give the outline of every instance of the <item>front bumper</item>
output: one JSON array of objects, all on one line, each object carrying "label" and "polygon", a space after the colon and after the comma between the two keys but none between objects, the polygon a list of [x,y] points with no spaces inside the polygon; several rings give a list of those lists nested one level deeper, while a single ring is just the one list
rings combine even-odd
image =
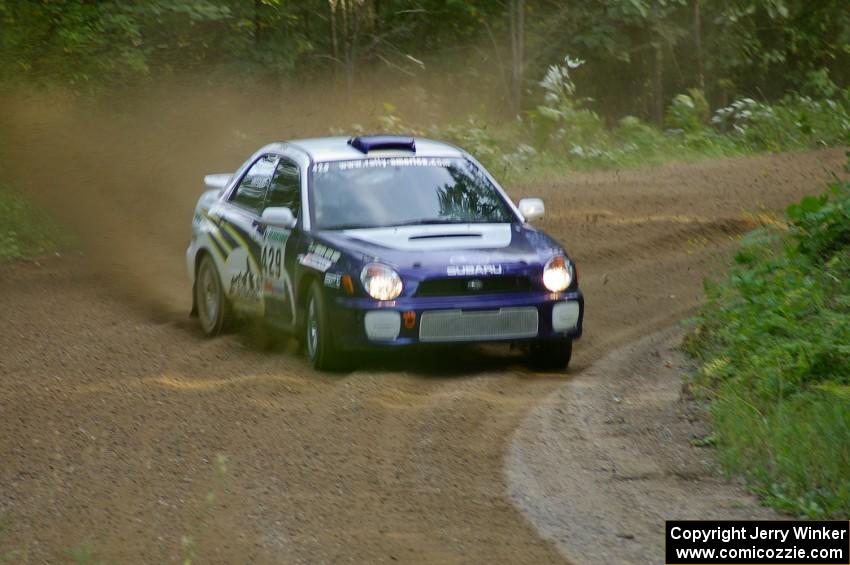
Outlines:
[{"label": "front bumper", "polygon": [[[367,298],[356,298],[339,296],[333,297],[330,312],[335,344],[338,348],[349,350],[416,345],[422,343],[466,343],[504,341],[552,340],[566,338],[578,339],[581,335],[584,311],[584,300],[580,290],[559,293],[543,292],[515,293],[457,297],[406,297],[391,301],[378,301]],[[520,332],[512,335],[471,337],[437,337],[421,332],[422,314],[452,311],[460,311],[464,314],[479,313],[486,318],[490,314],[497,318],[499,311],[526,313],[536,310],[536,330]],[[413,317],[410,313],[416,314],[411,325],[409,320]],[[384,337],[397,333],[396,337]],[[384,313],[398,314],[388,316]]]}]

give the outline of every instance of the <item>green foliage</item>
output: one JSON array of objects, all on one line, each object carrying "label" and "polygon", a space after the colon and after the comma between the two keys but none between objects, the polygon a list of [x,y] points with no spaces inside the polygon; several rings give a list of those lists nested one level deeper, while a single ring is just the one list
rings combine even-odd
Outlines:
[{"label": "green foliage", "polygon": [[814,261],[822,261],[827,262],[839,259],[838,254],[840,250],[850,247],[850,186],[838,183],[832,188],[832,199],[829,194],[818,197],[806,197],[798,204],[788,207],[788,215],[792,223],[792,235],[796,241],[800,252]]},{"label": "green foliage", "polygon": [[813,394],[780,403],[764,415],[759,415],[746,400],[730,394],[722,397],[715,402],[712,412],[721,437],[718,452],[721,464],[731,472],[744,474],[753,490],[764,498],[765,502],[783,512],[811,519],[830,517],[845,518],[850,500],[850,483],[847,470],[848,460],[847,447],[850,443],[850,411],[847,407],[847,401],[829,395]]},{"label": "green foliage", "polygon": [[470,116],[465,123],[442,127],[433,126],[426,132],[430,135],[445,140],[465,148],[485,164],[495,166],[501,151],[498,141],[488,129],[487,125],[481,122],[474,117]]},{"label": "green foliage", "polygon": [[[698,84],[712,106],[727,106],[731,100],[757,94],[772,102],[793,91],[817,99],[835,98],[850,82],[850,14],[845,0],[728,0],[721,2],[682,0],[609,0],[605,2],[529,0],[524,1],[524,50],[510,50],[510,8],[515,2],[422,0],[299,0],[99,0],[0,0],[0,85],[32,85],[88,92],[192,73],[208,80],[245,86],[255,81],[283,82],[310,76],[334,74],[334,86],[351,85],[375,67],[392,72],[397,80],[419,84],[426,74],[453,68],[451,76],[477,88],[472,94],[503,110],[514,89],[522,91],[526,110],[539,113],[543,138],[574,121],[580,131],[594,128],[594,115],[614,120],[630,114],[660,124],[659,111],[674,95]],[[591,102],[571,108],[527,94],[565,51],[587,62],[570,81],[578,81]],[[690,108],[686,98],[675,99],[669,127],[694,132],[694,113],[676,114]],[[684,94],[700,109],[694,94]],[[525,53],[521,61],[513,61],[517,52]]]},{"label": "green foliage", "polygon": [[219,0],[106,0],[100,3],[81,0],[46,0],[42,2],[23,2],[0,0],[0,25],[5,30],[0,36],[0,79],[6,84],[58,85],[82,92],[146,81],[182,71],[202,69],[206,72],[216,69],[233,74],[235,79],[243,81],[245,76],[280,76],[293,70],[295,61],[311,47],[301,31],[303,23],[298,16],[276,1],[243,2]]},{"label": "green foliage", "polygon": [[850,91],[845,91],[839,99],[816,100],[802,96],[788,96],[773,105],[747,98],[736,100],[732,104],[717,111],[711,122],[722,131],[731,135],[739,142],[756,150],[777,150],[825,146],[850,142]]},{"label": "green foliage", "polygon": [[676,95],[667,110],[665,118],[665,125],[669,128],[689,133],[697,133],[707,126],[710,115],[709,105],[702,92],[697,89],[690,89],[687,94]]},{"label": "green foliage", "polygon": [[65,242],[59,231],[46,214],[21,196],[0,186],[0,260],[30,258],[51,251]]},{"label": "green foliage", "polygon": [[[828,0],[814,3],[801,0],[732,0],[712,6],[703,2],[715,24],[714,32],[707,37],[706,47],[712,52],[711,65],[716,76],[732,79],[733,83],[749,92],[756,92],[761,85],[770,85],[778,92],[797,90],[820,74],[846,86],[848,77],[847,52],[846,46],[850,41],[850,13],[844,0]],[[805,92],[813,96],[831,96],[830,92]]]},{"label": "green foliage", "polygon": [[550,65],[539,85],[544,92],[544,103],[529,113],[530,122],[535,132],[535,137],[538,147],[559,147],[579,156],[584,156],[585,147],[593,147],[603,142],[606,134],[602,120],[596,113],[585,107],[590,100],[576,97],[576,85],[570,73],[583,65],[584,61],[565,56],[562,64]]},{"label": "green foliage", "polygon": [[726,283],[706,286],[709,300],[699,316],[697,330],[686,340],[686,347],[703,363],[696,379],[710,398],[721,460],[730,471],[743,473],[757,490],[776,508],[810,517],[845,516],[850,509],[850,336],[850,183],[836,183],[827,195],[806,198],[788,209],[788,232],[760,229],[746,237],[736,258],[736,267]]},{"label": "green foliage", "polygon": [[666,112],[667,131],[662,131],[634,116],[626,116],[613,128],[608,128],[598,115],[586,107],[588,99],[580,97],[571,74],[585,63],[567,57],[562,64],[550,66],[540,84],[544,102],[521,119],[511,122],[491,123],[480,117],[469,115],[465,121],[425,127],[411,123],[401,117],[395,104],[384,103],[384,113],[366,128],[356,123],[347,130],[332,130],[334,134],[357,133],[372,131],[429,136],[450,141],[469,151],[494,172],[510,179],[521,175],[525,178],[562,174],[565,170],[645,166],[669,161],[727,157],[761,151],[778,151],[835,145],[850,142],[850,90],[835,99],[819,100],[798,96],[789,96],[773,105],[744,98],[718,110],[710,120],[708,104],[701,92],[695,89],[676,96]]}]

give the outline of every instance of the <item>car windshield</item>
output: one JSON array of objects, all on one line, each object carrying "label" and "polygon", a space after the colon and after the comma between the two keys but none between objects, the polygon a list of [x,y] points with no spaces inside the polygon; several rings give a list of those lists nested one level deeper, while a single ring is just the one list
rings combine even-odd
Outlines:
[{"label": "car windshield", "polygon": [[313,221],[316,229],[347,229],[385,227],[405,225],[459,223],[502,223],[515,221],[515,217],[509,205],[488,178],[470,160],[459,158],[404,157],[400,158],[371,158],[349,161],[316,163],[313,170],[312,205]]}]

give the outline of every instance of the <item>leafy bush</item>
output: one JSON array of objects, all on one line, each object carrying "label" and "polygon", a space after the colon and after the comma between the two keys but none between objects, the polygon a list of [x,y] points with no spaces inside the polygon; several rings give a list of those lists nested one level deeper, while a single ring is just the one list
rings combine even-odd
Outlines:
[{"label": "leafy bush", "polygon": [[728,282],[707,286],[709,300],[699,316],[697,329],[686,341],[686,347],[703,363],[695,381],[711,400],[721,460],[730,471],[743,473],[771,504],[780,509],[811,517],[846,516],[850,511],[850,291],[850,183],[836,183],[828,195],[806,198],[788,209],[788,232],[760,229],[745,238]]},{"label": "leafy bush", "polygon": [[698,132],[707,126],[710,116],[709,106],[702,92],[697,89],[690,89],[687,94],[680,94],[674,97],[667,111],[665,118],[665,125],[669,128],[689,133]]},{"label": "leafy bush", "polygon": [[712,121],[719,129],[754,149],[775,151],[840,144],[850,142],[850,93],[845,92],[840,100],[829,99],[817,100],[802,96],[789,96],[773,106],[747,98],[740,99],[714,113]]},{"label": "leafy bush", "polygon": [[434,137],[445,140],[462,147],[474,155],[487,166],[497,164],[501,152],[499,143],[495,137],[489,130],[487,125],[479,122],[475,117],[470,116],[465,123],[441,127],[433,126],[428,129],[428,134]]},{"label": "leafy bush", "polygon": [[692,89],[675,97],[666,111],[665,132],[632,116],[623,117],[615,128],[609,128],[589,106],[593,100],[579,96],[573,73],[584,65],[583,61],[566,57],[561,63],[549,66],[539,85],[542,102],[516,121],[494,122],[472,115],[459,122],[424,127],[404,120],[392,103],[384,102],[384,112],[366,127],[356,123],[347,130],[331,130],[338,134],[372,131],[429,136],[450,141],[469,151],[494,172],[510,180],[515,177],[558,175],[567,170],[642,166],[669,161],[727,157],[761,151],[780,151],[850,143],[850,90],[830,89],[823,74],[813,73],[811,79],[822,92],[832,92],[836,96],[828,99],[815,99],[797,95],[787,97],[773,105],[750,98],[739,99],[716,111],[711,117],[708,103],[700,90]]},{"label": "leafy bush", "polygon": [[555,147],[566,148],[573,156],[582,157],[587,153],[593,154],[595,149],[606,141],[606,133],[602,119],[594,112],[585,107],[589,99],[576,97],[576,86],[571,75],[571,71],[581,67],[585,62],[566,56],[562,64],[550,66],[539,84],[544,91],[544,103],[528,114],[535,132],[536,143],[540,147]]},{"label": "leafy bush", "polygon": [[800,203],[789,207],[788,215],[792,222],[792,234],[797,242],[800,252],[814,260],[832,261],[840,259],[837,255],[841,250],[850,247],[850,196],[847,184],[835,184],[832,197],[828,194],[817,197],[806,197]]},{"label": "leafy bush", "polygon": [[[528,166],[537,154],[536,149],[530,145],[515,140],[522,137],[515,131],[503,132],[498,136],[491,131],[491,126],[470,115],[464,122],[439,126],[435,125],[425,128],[408,122],[397,114],[397,109],[392,103],[383,103],[384,113],[376,117],[376,131],[393,134],[427,136],[446,141],[462,147],[473,155],[489,169],[507,174],[518,171]],[[366,132],[360,124],[353,124],[350,133],[361,134]],[[343,135],[342,130],[331,130],[336,135]]]}]

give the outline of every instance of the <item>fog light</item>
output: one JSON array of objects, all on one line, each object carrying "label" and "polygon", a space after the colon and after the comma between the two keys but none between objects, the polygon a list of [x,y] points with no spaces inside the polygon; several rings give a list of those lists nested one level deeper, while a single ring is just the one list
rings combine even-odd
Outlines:
[{"label": "fog light", "polygon": [[368,338],[371,340],[394,340],[399,336],[401,322],[401,318],[398,312],[392,311],[370,311],[365,314],[364,321],[365,330]]},{"label": "fog light", "polygon": [[552,312],[552,322],[553,330],[557,332],[570,330],[575,328],[578,322],[579,314],[579,303],[574,302],[562,302],[554,305]]}]

